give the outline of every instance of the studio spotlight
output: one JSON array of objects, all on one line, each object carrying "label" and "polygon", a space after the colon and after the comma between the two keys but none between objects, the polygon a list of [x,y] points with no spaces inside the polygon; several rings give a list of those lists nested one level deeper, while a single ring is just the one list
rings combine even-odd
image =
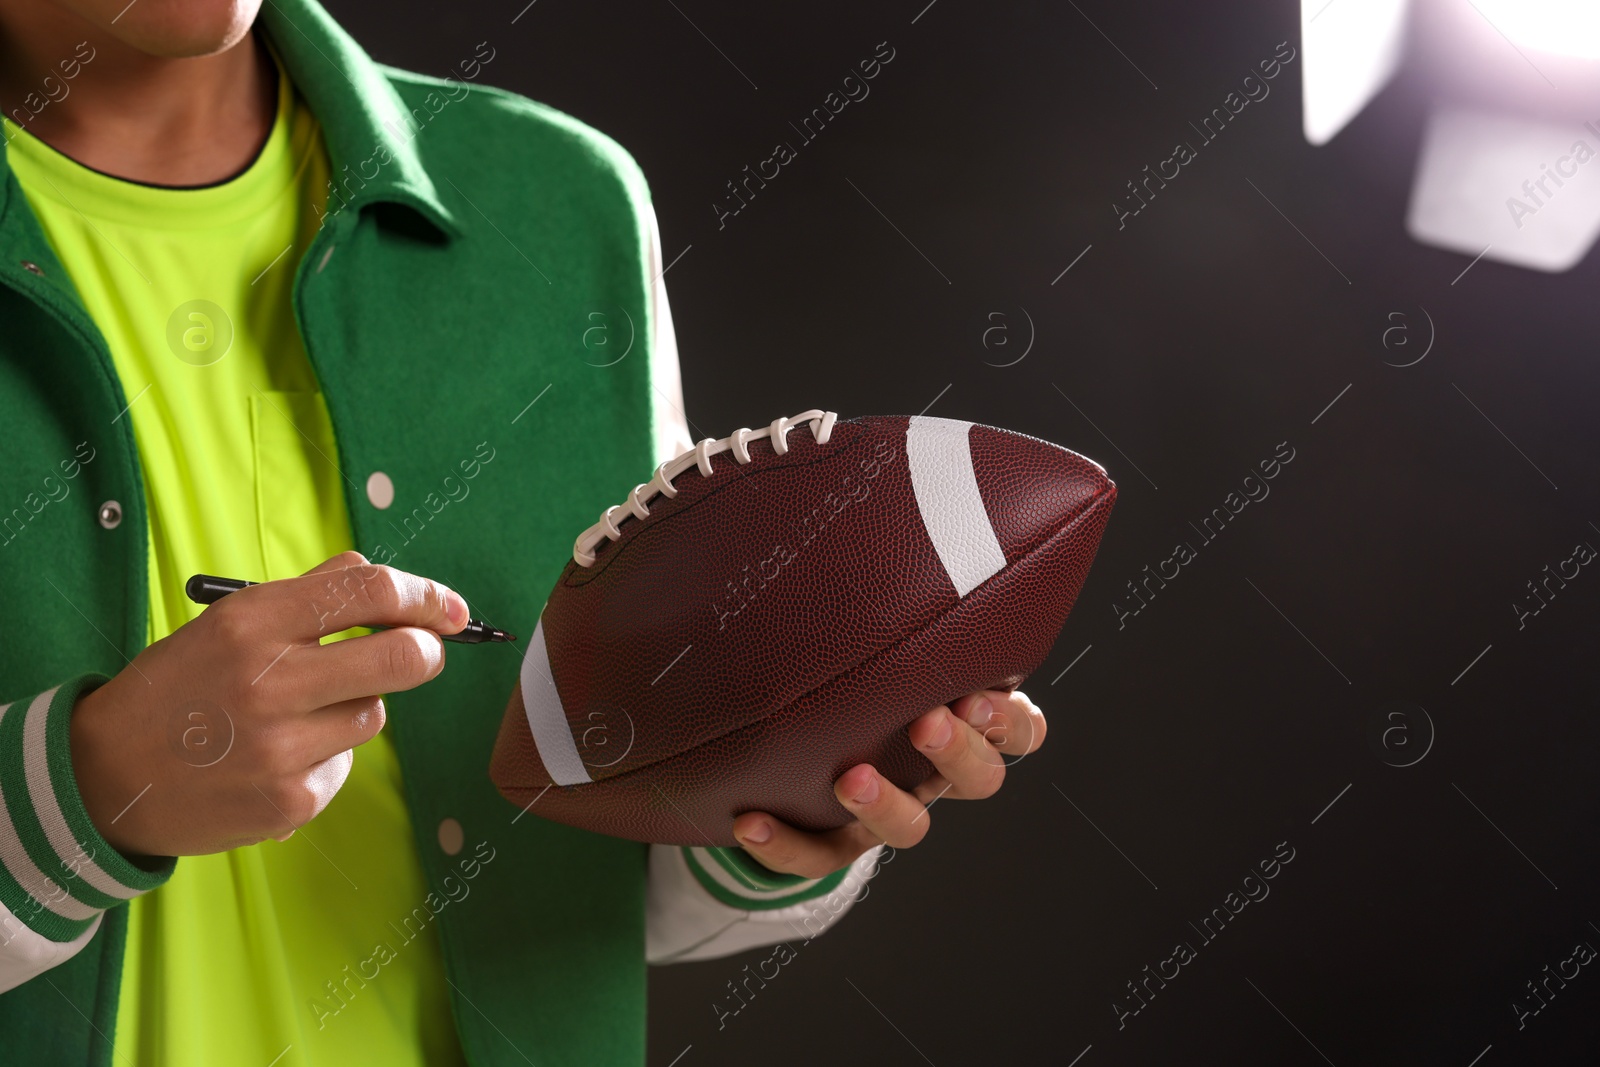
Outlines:
[{"label": "studio spotlight", "polygon": [[1600,60],[1600,7],[1591,0],[1472,0],[1480,13],[1512,42],[1520,47],[1546,53]]},{"label": "studio spotlight", "polygon": [[1309,144],[1325,144],[1359,114],[1417,51],[1413,38],[1423,28],[1440,39],[1426,41],[1447,58],[1425,74],[1436,96],[1420,148],[1405,226],[1419,243],[1461,254],[1548,272],[1565,271],[1580,262],[1600,236],[1600,107],[1590,106],[1600,76],[1600,5],[1591,0],[1475,0],[1430,6],[1437,18],[1420,19],[1406,0],[1301,0],[1304,133]]}]

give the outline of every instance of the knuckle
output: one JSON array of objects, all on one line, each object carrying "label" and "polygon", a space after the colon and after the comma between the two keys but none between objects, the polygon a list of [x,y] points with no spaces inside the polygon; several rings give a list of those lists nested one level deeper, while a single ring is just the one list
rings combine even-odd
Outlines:
[{"label": "knuckle", "polygon": [[301,775],[279,779],[264,791],[279,818],[278,823],[286,822],[296,829],[306,824],[318,813],[320,798],[316,790]]},{"label": "knuckle", "polygon": [[403,680],[420,675],[424,665],[422,650],[415,635],[407,631],[389,631],[393,636],[386,641],[386,669],[391,676]]},{"label": "knuckle", "polygon": [[224,598],[208,607],[206,613],[210,620],[211,630],[217,640],[230,649],[239,649],[248,645],[255,629],[254,621],[249,613],[240,609],[239,605]]},{"label": "knuckle", "polygon": [[[884,836],[881,841],[873,840],[860,850],[865,852],[867,847],[871,847],[880,843],[887,844],[894,848],[910,848],[920,843],[926,835],[931,825],[931,813],[925,808],[905,824],[898,827],[891,833]],[[855,857],[851,857],[847,862],[853,862]]]},{"label": "knuckle", "polygon": [[353,586],[351,569],[347,568],[327,573],[313,597],[313,610],[318,614],[319,628],[322,632],[332,632],[346,609],[356,600],[357,591]]},{"label": "knuckle", "polygon": [[1009,735],[1006,725],[1000,721],[984,726],[980,732],[981,736],[984,741],[998,749],[1003,748],[1007,743]]},{"label": "knuckle", "polygon": [[386,706],[381,697],[375,697],[356,710],[352,717],[352,724],[360,735],[369,738],[381,732],[386,723]]},{"label": "knuckle", "polygon": [[424,607],[428,618],[444,619],[448,618],[448,591],[445,586],[437,582],[429,580],[425,580],[420,583],[423,589]]},{"label": "knuckle", "polygon": [[245,661],[240,679],[242,708],[248,715],[269,715],[285,706],[293,695],[290,671],[285,661],[291,657],[284,655],[274,661],[270,658],[277,653],[270,652]]},{"label": "knuckle", "polygon": [[262,771],[275,778],[290,776],[304,769],[297,746],[287,730],[281,727],[258,730],[249,747],[252,762]]},{"label": "knuckle", "polygon": [[1005,775],[1006,765],[998,749],[984,743],[983,739],[974,737],[969,744],[961,746],[943,761],[935,761],[938,768],[960,797],[971,799],[981,799],[992,795],[999,787]]},{"label": "knuckle", "polygon": [[291,793],[291,806],[285,809],[288,820],[296,830],[311,822],[321,811],[325,805],[318,791],[303,784]]},{"label": "knuckle", "polygon": [[985,769],[981,770],[972,786],[968,788],[967,795],[974,799],[984,799],[992,796],[999,791],[1004,782],[1006,775],[1006,767],[1002,761],[991,765],[986,765]]},{"label": "knuckle", "polygon": [[391,608],[399,605],[402,601],[403,585],[399,572],[390,566],[378,566],[362,580],[361,588],[370,605],[380,608]]},{"label": "knuckle", "polygon": [[401,683],[415,685],[431,679],[443,665],[438,639],[417,629],[398,629],[389,631],[392,636],[387,642],[387,667],[391,676]]},{"label": "knuckle", "polygon": [[923,752],[937,771],[949,777],[953,774],[963,772],[973,756],[973,749],[982,743],[982,736],[975,731],[963,737],[959,727],[956,734],[942,749]]},{"label": "knuckle", "polygon": [[1028,716],[1030,731],[1027,752],[1033,752],[1042,746],[1047,736],[1048,730],[1048,723],[1046,717],[1041,713],[1036,711]]}]

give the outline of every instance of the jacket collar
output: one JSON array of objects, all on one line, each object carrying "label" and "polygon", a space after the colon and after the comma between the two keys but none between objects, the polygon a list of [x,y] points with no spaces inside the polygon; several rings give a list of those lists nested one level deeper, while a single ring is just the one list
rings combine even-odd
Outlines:
[{"label": "jacket collar", "polygon": [[330,192],[328,211],[357,209],[369,203],[386,202],[402,204],[418,212],[448,237],[461,233],[457,220],[440,200],[437,189],[420,160],[411,115],[383,71],[315,0],[265,0],[257,23],[274,45],[297,90],[303,95],[323,129],[335,191]]},{"label": "jacket collar", "polygon": [[[266,0],[257,25],[270,39],[296,87],[318,120],[328,149],[333,180],[341,192],[329,194],[328,213],[381,202],[401,204],[421,215],[448,238],[461,235],[460,224],[439,198],[438,191],[421,162],[410,115],[383,71],[315,0]],[[30,262],[59,266],[25,205],[7,161],[5,145],[0,144],[0,246]]]}]

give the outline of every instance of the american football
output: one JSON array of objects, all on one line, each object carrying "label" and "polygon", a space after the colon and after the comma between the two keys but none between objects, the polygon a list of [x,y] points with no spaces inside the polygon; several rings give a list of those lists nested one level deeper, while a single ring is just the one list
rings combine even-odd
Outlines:
[{"label": "american football", "polygon": [[832,793],[836,777],[862,761],[907,790],[930,775],[933,767],[908,741],[905,727],[928,710],[974,690],[1014,688],[1045,660],[1083,583],[1117,493],[1101,466],[1060,446],[1015,432],[938,417],[870,417],[841,421],[831,412],[812,410],[719,440],[708,439],[666,464],[580,537],[528,643],[491,760],[491,777],[505,798],[539,816],[613,836],[658,843],[731,846],[734,817],[758,808],[808,831],[836,828],[852,818]]}]

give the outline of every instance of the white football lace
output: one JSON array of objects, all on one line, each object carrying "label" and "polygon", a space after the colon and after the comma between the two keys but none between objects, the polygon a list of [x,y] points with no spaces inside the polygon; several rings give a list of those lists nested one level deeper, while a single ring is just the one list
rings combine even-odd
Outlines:
[{"label": "white football lace", "polygon": [[702,476],[710,477],[714,473],[710,457],[730,451],[739,465],[751,462],[748,445],[751,441],[770,439],[777,455],[785,455],[789,449],[785,435],[791,430],[809,421],[815,443],[826,446],[837,418],[835,412],[810,409],[791,418],[779,418],[761,430],[739,429],[724,439],[706,438],[693,447],[659,466],[650,481],[636,486],[623,504],[608,508],[596,523],[577,538],[572,556],[579,566],[587,568],[595,563],[595,552],[603,538],[615,542],[622,536],[617,523],[631,516],[642,520],[649,516],[648,502],[659,494],[671,499],[679,493],[672,481],[692,467],[698,467]]}]

